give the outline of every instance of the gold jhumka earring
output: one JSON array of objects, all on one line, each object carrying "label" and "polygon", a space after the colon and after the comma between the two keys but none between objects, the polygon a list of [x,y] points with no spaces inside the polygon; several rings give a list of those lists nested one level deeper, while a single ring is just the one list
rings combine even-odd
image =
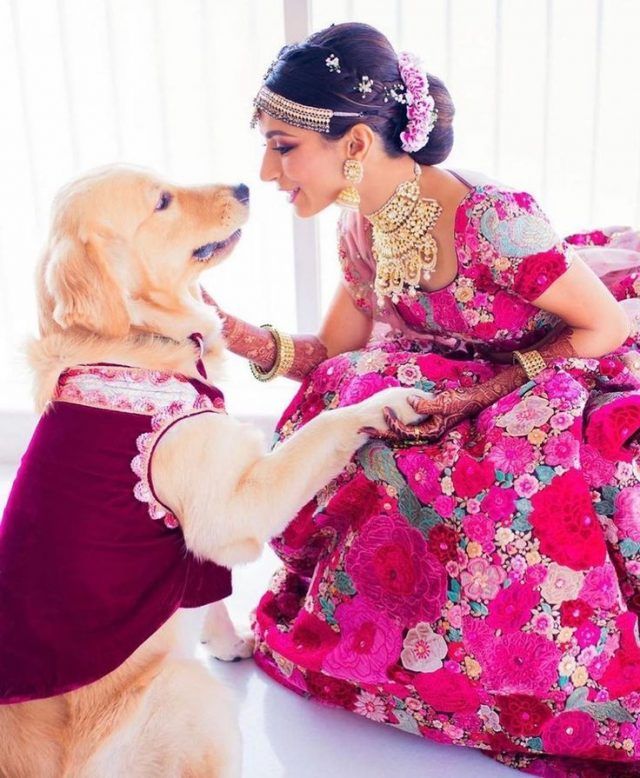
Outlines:
[{"label": "gold jhumka earring", "polygon": [[358,160],[352,159],[348,159],[344,162],[343,169],[344,178],[351,184],[340,192],[335,202],[340,207],[351,210],[358,210],[360,203],[360,196],[358,191],[353,184],[361,183],[363,176],[363,164]]}]

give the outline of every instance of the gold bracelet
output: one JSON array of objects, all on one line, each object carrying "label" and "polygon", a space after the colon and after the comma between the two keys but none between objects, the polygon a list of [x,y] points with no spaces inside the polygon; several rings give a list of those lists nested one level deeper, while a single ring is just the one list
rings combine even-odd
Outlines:
[{"label": "gold bracelet", "polygon": [[253,376],[258,380],[264,382],[270,381],[278,375],[280,371],[282,360],[282,346],[280,334],[276,328],[269,324],[265,324],[260,327],[266,329],[270,332],[274,339],[276,352],[274,362],[272,366],[269,370],[264,370],[254,362],[250,362],[250,368]]},{"label": "gold bracelet", "polygon": [[530,381],[543,371],[547,366],[545,361],[541,354],[536,350],[532,350],[527,352],[514,351],[513,354],[514,358],[521,366],[529,379]]},{"label": "gold bracelet", "polygon": [[295,344],[290,334],[277,331],[280,339],[280,363],[278,367],[277,375],[287,375],[293,366],[295,358]]}]

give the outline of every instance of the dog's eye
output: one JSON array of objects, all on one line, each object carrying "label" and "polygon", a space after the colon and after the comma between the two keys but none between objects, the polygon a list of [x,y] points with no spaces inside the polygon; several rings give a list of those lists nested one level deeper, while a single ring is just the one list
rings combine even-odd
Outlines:
[{"label": "dog's eye", "polygon": [[163,191],[160,195],[155,207],[155,211],[160,211],[164,210],[168,208],[172,201],[173,197],[170,192]]}]

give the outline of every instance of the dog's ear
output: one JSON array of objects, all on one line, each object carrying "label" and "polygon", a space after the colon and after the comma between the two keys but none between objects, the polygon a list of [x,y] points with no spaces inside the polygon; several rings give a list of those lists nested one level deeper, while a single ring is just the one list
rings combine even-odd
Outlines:
[{"label": "dog's ear", "polygon": [[53,299],[53,320],[63,328],[78,326],[107,337],[120,337],[129,333],[130,321],[123,291],[109,263],[110,255],[113,260],[117,249],[117,240],[94,235],[83,241],[76,236],[63,235],[52,242],[45,272],[45,284],[47,291]]}]

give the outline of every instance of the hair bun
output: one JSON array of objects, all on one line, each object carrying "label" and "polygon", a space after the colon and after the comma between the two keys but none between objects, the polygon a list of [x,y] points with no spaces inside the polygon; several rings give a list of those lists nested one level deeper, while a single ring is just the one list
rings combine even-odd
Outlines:
[{"label": "hair bun", "polygon": [[[386,37],[369,25],[358,23],[346,23],[331,26],[311,35],[303,42],[283,47],[277,61],[265,80],[266,86],[279,95],[300,104],[342,112],[363,112],[357,117],[332,117],[328,138],[341,138],[355,123],[365,123],[382,139],[386,153],[392,156],[408,153],[420,164],[438,164],[446,159],[452,147],[454,106],[448,91],[439,78],[419,71],[422,81],[428,88],[428,93],[421,92],[413,110],[409,104],[394,97],[391,90],[401,82],[401,68],[410,64],[400,59]],[[406,92],[417,93],[418,80],[417,71],[410,71]],[[425,134],[429,141],[418,144]]]}]

